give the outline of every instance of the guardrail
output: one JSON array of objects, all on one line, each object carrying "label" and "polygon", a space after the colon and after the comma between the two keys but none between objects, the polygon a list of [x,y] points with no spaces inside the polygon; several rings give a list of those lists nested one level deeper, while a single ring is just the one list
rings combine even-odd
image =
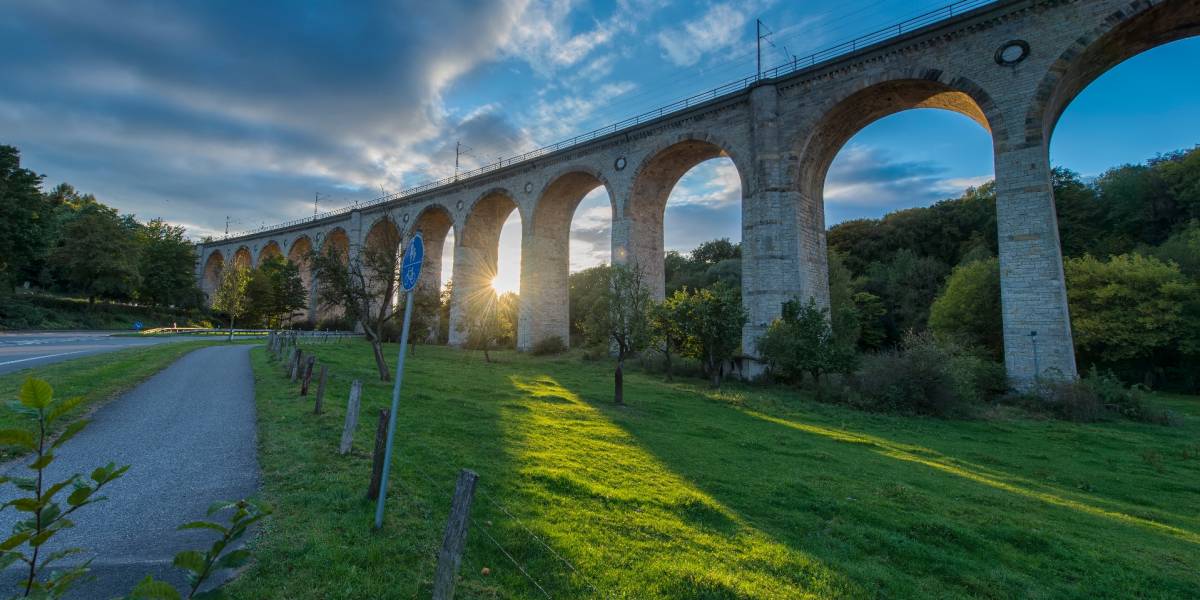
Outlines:
[{"label": "guardrail", "polygon": [[[234,336],[262,336],[278,331],[282,331],[300,338],[318,338],[322,339],[335,338],[361,337],[362,334],[349,331],[321,331],[297,330],[248,329],[233,328]],[[180,335],[221,335],[228,336],[231,331],[227,328],[170,327],[162,327],[143,330],[139,333],[143,335],[159,335],[163,334]]]},{"label": "guardrail", "polygon": [[791,61],[743,78],[582,134],[468,171],[397,192],[322,213],[224,236],[222,241],[312,222],[403,198],[485,174],[609,135],[715,99],[742,91],[763,80],[774,79],[813,67],[836,58],[871,46],[997,1],[993,0],[961,0],[802,57],[793,57]]}]

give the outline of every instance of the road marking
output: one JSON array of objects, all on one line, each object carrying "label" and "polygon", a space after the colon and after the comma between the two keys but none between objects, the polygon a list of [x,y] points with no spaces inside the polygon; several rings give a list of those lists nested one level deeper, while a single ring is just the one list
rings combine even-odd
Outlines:
[{"label": "road marking", "polygon": [[4,366],[24,362],[67,355],[80,353],[86,351],[80,350],[82,351],[76,351],[53,354],[15,360],[4,362],[0,362],[0,366]]}]

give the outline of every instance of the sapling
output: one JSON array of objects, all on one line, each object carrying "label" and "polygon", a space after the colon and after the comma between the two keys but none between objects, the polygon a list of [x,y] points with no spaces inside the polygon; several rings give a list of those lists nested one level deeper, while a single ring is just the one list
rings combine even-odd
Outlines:
[{"label": "sapling", "polygon": [[[55,400],[51,386],[43,380],[30,378],[23,383],[16,402],[10,403],[12,410],[31,419],[31,429],[0,429],[0,445],[15,446],[31,452],[34,457],[28,467],[35,473],[35,477],[18,477],[0,476],[0,484],[10,482],[29,495],[16,498],[0,506],[0,512],[10,507],[29,516],[14,524],[11,534],[0,545],[0,570],[19,562],[26,565],[17,597],[60,598],[87,573],[90,561],[44,576],[51,565],[62,559],[83,552],[82,548],[66,548],[43,554],[43,550],[55,535],[74,526],[70,516],[80,508],[105,499],[96,493],[126,472],[130,466],[117,467],[112,463],[96,468],[87,479],[77,473],[52,485],[46,479],[46,469],[55,459],[55,451],[85,428],[90,421],[82,419],[70,423],[57,438],[50,441],[52,426],[82,403],[83,397]],[[65,509],[55,498],[69,488]]]},{"label": "sapling", "polygon": [[148,576],[136,585],[127,600],[178,600],[187,599],[202,600],[220,597],[220,588],[199,591],[213,574],[225,569],[234,569],[242,566],[250,559],[250,551],[244,548],[228,549],[245,534],[249,527],[271,513],[272,509],[268,505],[245,499],[234,502],[217,502],[210,506],[207,513],[210,517],[219,512],[233,509],[228,526],[212,521],[196,521],[181,525],[178,529],[209,529],[222,534],[206,552],[187,550],[175,555],[173,564],[187,572],[188,591],[185,597],[170,584]]}]

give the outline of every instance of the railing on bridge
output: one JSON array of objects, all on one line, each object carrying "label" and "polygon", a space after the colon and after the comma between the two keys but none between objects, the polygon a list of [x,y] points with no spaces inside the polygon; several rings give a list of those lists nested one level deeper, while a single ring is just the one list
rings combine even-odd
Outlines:
[{"label": "railing on bridge", "polygon": [[773,79],[812,67],[842,56],[983,6],[993,3],[997,0],[960,0],[945,6],[802,57],[794,56],[790,61],[759,73],[731,82],[585,133],[468,171],[397,192],[315,215],[224,236],[224,240],[311,222],[388,202],[454,183],[600,138],[724,96],[739,92],[762,80]]}]

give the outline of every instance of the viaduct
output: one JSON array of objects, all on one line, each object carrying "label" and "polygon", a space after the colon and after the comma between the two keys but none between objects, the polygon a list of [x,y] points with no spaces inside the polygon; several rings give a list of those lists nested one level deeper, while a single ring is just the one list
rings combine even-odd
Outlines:
[{"label": "viaduct", "polygon": [[420,229],[426,239],[427,256],[422,277],[436,286],[441,274],[443,240],[454,232],[450,342],[462,342],[454,326],[471,291],[489,285],[495,271],[501,225],[517,209],[523,226],[518,343],[522,350],[551,335],[568,340],[568,236],[573,211],[584,196],[601,185],[610,199],[613,218],[611,248],[613,264],[640,264],[660,298],[664,289],[663,217],[667,198],[680,177],[698,163],[721,156],[730,158],[740,174],[742,194],[742,296],[751,317],[742,334],[743,352],[754,357],[757,340],[788,299],[812,297],[827,306],[828,294],[823,188],[829,166],[844,143],[865,126],[892,113],[915,108],[937,108],[964,114],[990,133],[993,141],[1006,367],[1014,385],[1028,384],[1037,376],[1075,377],[1076,370],[1047,147],[1061,113],[1083,88],[1113,66],[1147,49],[1200,33],[1200,0],[966,0],[920,18],[648,114],[456,177],[335,212],[202,244],[196,273],[203,290],[211,294],[224,263],[252,265],[270,255],[282,255],[300,263],[305,283],[315,285],[303,257],[309,250],[338,248],[353,257],[389,228],[405,239]]}]

